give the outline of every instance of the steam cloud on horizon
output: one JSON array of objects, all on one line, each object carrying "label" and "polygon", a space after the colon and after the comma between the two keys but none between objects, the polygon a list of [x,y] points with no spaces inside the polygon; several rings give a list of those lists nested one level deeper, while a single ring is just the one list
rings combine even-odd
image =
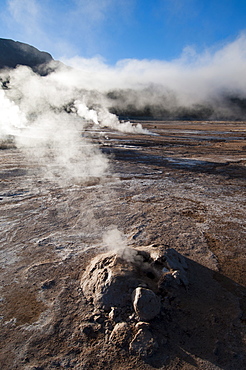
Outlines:
[{"label": "steam cloud on horizon", "polygon": [[[105,98],[104,104],[114,113],[124,116],[147,116],[155,118],[178,119],[243,120],[246,116],[246,75],[245,71],[246,59],[246,33],[242,33],[236,40],[215,51],[207,50],[200,54],[190,47],[185,48],[180,58],[172,61],[146,60],[140,60],[128,59],[120,61],[114,66],[108,66],[101,58],[86,59],[77,57],[63,62],[74,68],[70,75],[70,83],[75,84],[79,81],[86,89],[103,93]],[[66,80],[66,73],[59,71],[60,78]]]},{"label": "steam cloud on horizon", "polygon": [[0,81],[2,85],[0,92],[1,115],[0,120],[0,140],[13,134],[17,146],[23,149],[26,155],[44,166],[46,175],[66,179],[83,179],[102,176],[108,171],[108,160],[95,145],[82,135],[89,121],[99,128],[104,127],[123,132],[149,133],[139,125],[134,125],[128,121],[120,122],[117,116],[146,116],[167,119],[220,119],[243,120],[246,115],[246,34],[242,34],[239,38],[214,53],[207,51],[199,55],[190,48],[185,49],[180,58],[171,62],[152,60],[122,60],[114,66],[108,66],[99,58],[89,59],[77,58],[62,61],[69,66],[61,64],[52,69],[52,65],[47,68],[53,72],[41,76],[33,72],[29,67],[21,66],[12,70],[5,70],[0,73]]}]

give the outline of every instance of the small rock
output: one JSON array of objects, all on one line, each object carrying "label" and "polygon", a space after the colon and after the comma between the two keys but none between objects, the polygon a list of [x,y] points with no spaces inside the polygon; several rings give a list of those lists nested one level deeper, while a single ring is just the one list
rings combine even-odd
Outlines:
[{"label": "small rock", "polygon": [[174,274],[171,272],[168,272],[164,273],[158,283],[158,287],[161,292],[163,291],[167,291],[171,288],[176,288],[178,283],[177,279],[176,279]]},{"label": "small rock", "polygon": [[135,355],[139,355],[142,357],[147,357],[153,355],[154,353],[158,348],[158,344],[149,330],[145,328],[141,329],[140,328],[131,342],[129,347],[130,353],[134,354]]},{"label": "small rock", "polygon": [[121,310],[116,307],[111,307],[111,311],[109,313],[109,319],[115,322],[117,322],[121,321]]},{"label": "small rock", "polygon": [[160,312],[161,307],[160,300],[155,294],[152,290],[139,287],[134,290],[132,295],[133,305],[134,309],[140,320],[147,321],[154,319]]},{"label": "small rock", "polygon": [[113,330],[108,340],[118,347],[123,347],[127,345],[131,334],[130,328],[126,322],[120,322],[115,325]]}]

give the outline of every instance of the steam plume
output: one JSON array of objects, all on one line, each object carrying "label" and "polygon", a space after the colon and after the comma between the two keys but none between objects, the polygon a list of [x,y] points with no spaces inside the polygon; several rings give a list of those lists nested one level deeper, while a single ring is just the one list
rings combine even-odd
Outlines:
[{"label": "steam plume", "polygon": [[126,236],[115,226],[112,225],[110,229],[103,234],[103,242],[107,247],[109,251],[114,253],[128,262],[133,262],[137,263],[138,262],[142,263],[142,257],[138,256],[136,251],[135,250],[128,247],[128,244]]},{"label": "steam plume", "polygon": [[86,89],[99,91],[105,95],[105,103],[111,111],[120,115],[137,115],[141,116],[148,115],[153,117],[166,118],[227,119],[244,119],[246,115],[246,83],[245,79],[246,47],[246,34],[242,33],[236,40],[223,46],[218,50],[206,50],[199,55],[192,47],[185,48],[180,58],[172,61],[144,60],[137,60],[129,59],[120,61],[114,66],[109,66],[100,58],[85,59],[76,57],[70,60],[63,61],[75,68],[71,71],[70,80],[80,79]]},{"label": "steam plume", "polygon": [[[57,71],[42,77],[36,74],[28,67],[20,66],[14,70],[1,72],[2,89],[0,91],[0,102],[2,107],[0,133],[2,140],[12,134],[18,148],[22,149],[28,158],[38,163],[43,172],[43,176],[64,182],[83,180],[93,177],[103,177],[108,170],[108,160],[90,140],[84,137],[83,133],[88,125],[106,126],[116,130],[146,133],[140,125],[134,126],[129,122],[121,122],[114,114],[110,113],[104,103],[103,95],[95,92],[91,93],[81,88],[80,83],[74,84],[69,82],[71,70],[62,66],[62,72]],[[66,70],[66,79],[63,78]]]}]

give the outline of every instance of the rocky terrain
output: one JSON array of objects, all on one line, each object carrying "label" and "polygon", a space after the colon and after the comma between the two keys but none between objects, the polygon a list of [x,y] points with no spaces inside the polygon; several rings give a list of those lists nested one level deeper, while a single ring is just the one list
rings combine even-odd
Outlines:
[{"label": "rocky terrain", "polygon": [[125,134],[92,126],[85,133],[110,160],[110,169],[104,177],[63,185],[42,177],[41,165],[29,160],[10,140],[1,143],[0,167],[1,325],[0,365],[1,369],[159,369],[219,369],[232,370],[246,368],[245,301],[246,297],[245,238],[246,122],[142,121],[143,126],[153,134]]}]

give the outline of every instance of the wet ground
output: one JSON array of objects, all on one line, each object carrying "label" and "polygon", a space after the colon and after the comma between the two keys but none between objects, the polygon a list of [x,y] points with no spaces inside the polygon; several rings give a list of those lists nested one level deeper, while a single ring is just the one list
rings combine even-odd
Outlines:
[{"label": "wet ground", "polygon": [[[143,126],[151,131],[150,135],[126,134],[95,129],[87,130],[86,135],[99,146],[104,154],[110,158],[110,172],[102,179],[92,179],[84,183],[75,183],[64,187],[39,176],[37,169],[18,149],[6,146],[0,150],[0,181],[1,336],[0,369],[157,369],[243,369],[246,365],[245,358],[246,334],[245,330],[246,268],[245,238],[246,226],[246,191],[246,122],[182,122],[142,121]],[[92,308],[84,298],[80,288],[80,279],[90,259],[96,254],[105,250],[102,239],[103,233],[114,225],[125,234],[129,245],[133,247],[155,244],[174,249],[186,258],[189,268],[189,289],[178,292],[175,298],[166,306],[162,315],[152,322],[152,329],[157,338],[159,350],[148,359],[139,359],[129,354],[125,348],[118,348],[107,342],[102,328],[92,338],[85,337],[80,327],[83,323],[91,320]]]}]

